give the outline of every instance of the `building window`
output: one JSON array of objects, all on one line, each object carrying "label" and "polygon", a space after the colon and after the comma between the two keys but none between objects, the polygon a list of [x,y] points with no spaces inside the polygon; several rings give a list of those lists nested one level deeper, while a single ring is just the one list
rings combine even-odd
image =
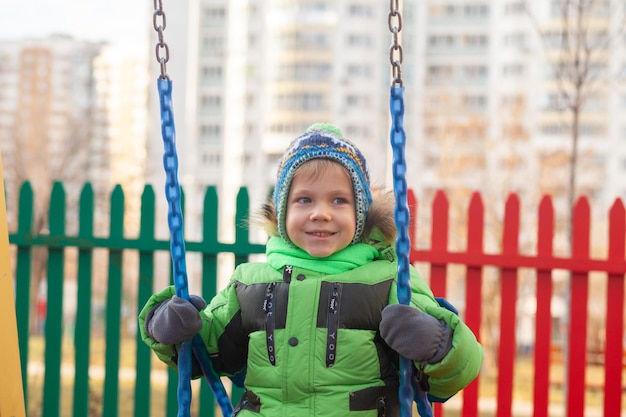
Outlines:
[{"label": "building window", "polygon": [[[570,124],[564,123],[555,123],[553,124],[547,124],[542,126],[542,133],[552,135],[570,135],[572,131]],[[605,126],[600,124],[588,123],[580,123],[580,135],[587,136],[604,136],[607,130]]]},{"label": "building window", "polygon": [[217,23],[224,23],[226,15],[226,11],[224,7],[208,7],[203,10],[203,17],[201,20],[204,26],[213,26]]},{"label": "building window", "polygon": [[507,3],[504,10],[505,15],[519,15],[524,14],[526,9],[524,1],[513,1],[515,2]]},{"label": "building window", "polygon": [[429,65],[427,68],[427,73],[429,77],[437,79],[440,78],[450,78],[453,74],[453,70],[451,65]]},{"label": "building window", "polygon": [[370,135],[370,131],[368,127],[367,126],[359,125],[349,124],[346,126],[345,133],[346,131],[346,136],[353,138],[358,137],[369,137]]},{"label": "building window", "polygon": [[505,47],[513,47],[522,48],[526,46],[527,42],[527,38],[525,34],[518,32],[513,33],[508,33],[504,35],[503,42]]},{"label": "building window", "polygon": [[436,35],[432,35],[428,36],[428,46],[437,49],[446,49],[453,48],[456,42],[454,36],[445,34],[440,34]]},{"label": "building window", "polygon": [[353,3],[348,6],[348,15],[351,17],[369,17],[373,16],[373,11],[371,6],[367,4]]},{"label": "building window", "polygon": [[524,64],[520,63],[511,63],[513,64],[508,64],[504,65],[502,69],[502,73],[504,77],[518,77],[524,75],[525,71],[525,67]]},{"label": "building window", "polygon": [[209,165],[219,165],[221,162],[221,156],[219,153],[213,152],[206,152],[202,154],[201,159],[202,164]]},{"label": "building window", "polygon": [[295,93],[293,94],[279,94],[276,98],[276,107],[281,110],[319,111],[324,110],[324,95],[320,93]]},{"label": "building window", "polygon": [[580,128],[580,134],[586,136],[604,136],[606,133],[606,127],[600,124],[585,123],[581,123]]},{"label": "building window", "polygon": [[552,123],[550,124],[546,124],[541,127],[541,130],[543,134],[548,135],[564,135],[569,133],[569,126],[565,124],[557,123]]},{"label": "building window", "polygon": [[348,64],[346,68],[347,76],[353,78],[367,78],[371,76],[371,68],[369,65],[361,64]]},{"label": "building window", "polygon": [[484,34],[471,34],[463,36],[463,47],[470,48],[474,49],[479,48],[484,48],[488,46],[488,36]]},{"label": "building window", "polygon": [[299,50],[316,50],[328,48],[330,43],[326,33],[322,32],[308,31],[310,32],[294,32],[282,33],[279,38],[279,42],[284,48],[292,50],[298,49]]},{"label": "building window", "polygon": [[482,109],[486,107],[487,103],[487,99],[485,96],[481,95],[465,95],[462,99],[463,105],[467,107],[471,107],[477,109]]},{"label": "building window", "polygon": [[550,93],[546,98],[546,110],[558,111],[562,111],[567,107],[567,103],[563,95],[559,93]]},{"label": "building window", "polygon": [[203,124],[200,126],[199,139],[200,143],[211,143],[215,144],[220,142],[222,131],[221,126],[217,124]]},{"label": "building window", "polygon": [[462,71],[463,75],[466,79],[477,80],[482,80],[486,78],[488,74],[488,70],[486,66],[477,64],[478,65],[467,65],[462,67]]},{"label": "building window", "polygon": [[373,44],[371,36],[366,34],[353,34],[355,33],[347,35],[347,46],[351,48],[370,48]]},{"label": "building window", "polygon": [[220,34],[215,36],[209,36],[203,37],[202,42],[202,51],[204,55],[222,54],[224,50],[224,38]]},{"label": "building window", "polygon": [[[306,123],[293,122],[278,122],[272,123],[269,127],[269,132],[277,134],[295,134],[295,133],[299,134],[304,131],[308,128],[310,124]],[[281,158],[277,155],[277,159]]]},{"label": "building window", "polygon": [[363,94],[348,94],[345,99],[345,105],[349,107],[353,107],[370,108],[370,96]]},{"label": "building window", "polygon": [[244,153],[240,158],[240,162],[242,166],[249,166],[251,165],[253,161],[253,157],[252,155],[248,153]]},{"label": "building window", "polygon": [[200,105],[203,110],[215,111],[220,109],[222,104],[222,97],[218,95],[202,95]]},{"label": "building window", "polygon": [[465,17],[474,18],[478,17],[481,18],[487,17],[489,14],[489,9],[488,5],[484,4],[471,4],[463,6],[463,13]]},{"label": "building window", "polygon": [[298,80],[321,81],[327,80],[331,74],[331,66],[329,63],[321,62],[296,62],[294,63],[287,63],[278,65],[275,79],[282,81],[289,80]]},{"label": "building window", "polygon": [[218,82],[222,81],[223,75],[223,71],[221,66],[203,66],[201,69],[201,80],[205,83]]}]

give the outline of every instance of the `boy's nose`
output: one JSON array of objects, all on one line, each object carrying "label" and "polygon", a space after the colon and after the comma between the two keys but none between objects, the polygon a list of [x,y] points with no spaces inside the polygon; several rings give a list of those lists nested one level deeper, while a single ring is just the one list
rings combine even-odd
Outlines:
[{"label": "boy's nose", "polygon": [[315,206],[311,212],[310,217],[311,221],[325,221],[330,220],[331,216],[329,208],[324,204],[317,204]]}]

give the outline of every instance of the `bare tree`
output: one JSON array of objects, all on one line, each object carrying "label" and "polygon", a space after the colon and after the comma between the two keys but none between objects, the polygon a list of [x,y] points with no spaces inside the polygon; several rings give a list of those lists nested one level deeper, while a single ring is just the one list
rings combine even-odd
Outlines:
[{"label": "bare tree", "polygon": [[[526,10],[542,41],[546,60],[551,69],[558,98],[551,106],[555,111],[567,113],[569,122],[564,123],[571,138],[571,150],[569,156],[569,175],[567,194],[567,203],[566,240],[571,246],[571,211],[577,195],[577,172],[579,152],[579,140],[582,133],[583,119],[586,105],[591,96],[598,94],[606,96],[607,83],[610,77],[610,51],[613,42],[619,34],[623,33],[625,18],[623,11],[611,6],[611,0],[551,0],[548,5],[550,16],[547,20],[540,21],[530,5],[530,1],[526,1]],[[540,0],[541,7],[545,7],[546,3]]]},{"label": "bare tree", "polygon": [[[569,155],[569,177],[567,193],[567,209],[565,213],[565,243],[567,252],[571,254],[572,246],[572,214],[577,193],[581,191],[577,179],[577,171],[579,164],[579,143],[583,130],[586,108],[592,98],[604,101],[608,101],[611,62],[610,61],[614,41],[623,33],[626,16],[622,10],[623,5],[611,0],[552,0],[549,4],[550,18],[540,21],[526,1],[526,10],[542,41],[546,60],[552,70],[554,83],[559,98],[552,104],[552,109],[566,114],[569,120],[565,125],[571,139],[571,149]],[[569,279],[566,279],[564,285],[565,302],[569,306]],[[562,345],[564,359],[567,363],[568,343]],[[564,157],[562,153],[554,155],[556,159]],[[568,378],[566,366],[564,378]],[[541,6],[545,6],[545,2],[540,1]]]}]

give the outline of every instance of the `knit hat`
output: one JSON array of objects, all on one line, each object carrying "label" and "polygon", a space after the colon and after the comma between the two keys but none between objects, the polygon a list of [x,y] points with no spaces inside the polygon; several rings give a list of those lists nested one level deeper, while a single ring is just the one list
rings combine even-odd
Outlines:
[{"label": "knit hat", "polygon": [[300,166],[313,159],[329,159],[338,163],[345,167],[351,178],[355,197],[356,219],[355,235],[352,242],[355,243],[359,241],[363,232],[367,213],[372,202],[372,198],[369,181],[369,174],[365,158],[354,144],[342,137],[341,131],[333,125],[322,123],[312,124],[301,136],[292,141],[279,163],[276,185],[274,191],[273,198],[276,211],[278,233],[283,239],[291,244],[286,231],[286,209],[289,190],[295,173]]}]

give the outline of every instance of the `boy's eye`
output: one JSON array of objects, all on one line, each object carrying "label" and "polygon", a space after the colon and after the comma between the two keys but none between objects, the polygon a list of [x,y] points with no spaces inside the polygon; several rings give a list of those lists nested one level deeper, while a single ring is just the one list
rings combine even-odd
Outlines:
[{"label": "boy's eye", "polygon": [[308,203],[312,200],[310,198],[306,197],[299,197],[296,201],[296,202],[301,203]]},{"label": "boy's eye", "polygon": [[349,204],[351,203],[351,199],[350,198],[342,197],[336,197],[333,201],[334,204]]}]

